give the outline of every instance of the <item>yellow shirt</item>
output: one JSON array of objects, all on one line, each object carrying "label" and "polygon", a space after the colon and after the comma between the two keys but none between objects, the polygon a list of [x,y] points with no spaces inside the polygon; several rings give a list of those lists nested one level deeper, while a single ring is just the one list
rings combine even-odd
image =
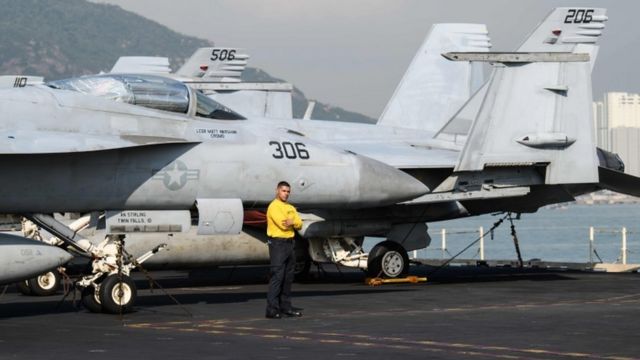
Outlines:
[{"label": "yellow shirt", "polygon": [[[302,222],[294,206],[288,203],[283,202],[277,198],[272,201],[268,207],[266,215],[267,221],[267,234],[269,237],[286,238],[292,238],[295,236],[294,229],[299,230],[302,228]],[[287,227],[283,226],[282,222],[287,219],[293,219],[293,226]]]}]

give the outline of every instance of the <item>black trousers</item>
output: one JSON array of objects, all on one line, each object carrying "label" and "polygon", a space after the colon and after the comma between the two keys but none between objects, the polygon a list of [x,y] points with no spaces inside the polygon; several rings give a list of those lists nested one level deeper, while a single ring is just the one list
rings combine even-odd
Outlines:
[{"label": "black trousers", "polygon": [[267,306],[266,310],[267,314],[274,314],[280,312],[288,311],[292,309],[291,298],[291,288],[294,277],[295,254],[294,251],[294,239],[274,238],[269,238],[269,244],[270,266],[270,279],[267,297]]}]

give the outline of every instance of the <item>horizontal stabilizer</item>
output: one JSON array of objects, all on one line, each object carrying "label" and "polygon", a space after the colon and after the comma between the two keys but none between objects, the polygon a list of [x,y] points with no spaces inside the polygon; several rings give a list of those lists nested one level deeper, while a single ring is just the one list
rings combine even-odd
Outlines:
[{"label": "horizontal stabilizer", "polygon": [[481,62],[504,63],[519,63],[542,62],[574,62],[589,61],[589,53],[583,53],[541,52],[449,52],[442,54],[446,59],[453,61],[466,61]]},{"label": "horizontal stabilizer", "polygon": [[600,180],[599,185],[603,188],[620,193],[638,197],[640,197],[640,178],[626,173],[602,167],[598,168]]}]

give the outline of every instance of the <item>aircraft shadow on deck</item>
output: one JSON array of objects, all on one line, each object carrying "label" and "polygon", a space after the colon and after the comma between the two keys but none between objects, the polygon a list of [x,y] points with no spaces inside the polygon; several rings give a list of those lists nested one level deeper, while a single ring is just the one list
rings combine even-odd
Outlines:
[{"label": "aircraft shadow on deck", "polygon": [[[163,288],[154,285],[153,293],[149,294],[150,283],[140,272],[136,276],[136,287],[145,293],[139,294],[136,311],[165,313],[166,311],[180,313],[179,309],[161,310],[157,307],[178,305],[165,292],[169,293],[182,305],[239,303],[265,299],[268,279],[268,267],[231,267],[208,270],[199,270],[188,276],[184,273],[151,273],[152,278]],[[437,286],[455,283],[500,282],[515,281],[547,281],[576,280],[571,271],[563,271],[543,269],[495,268],[466,266],[439,268],[432,266],[412,266],[410,275],[426,276],[428,280],[427,285]],[[365,275],[362,271],[340,268],[330,265],[321,270],[313,269],[305,280],[294,286],[294,297],[303,297],[363,295],[380,293],[416,291],[420,285],[407,284],[385,285],[373,288],[364,284]],[[0,318],[24,317],[60,313],[88,312],[80,305],[79,292],[76,292],[75,302],[72,292],[62,301],[62,293],[47,299],[41,298],[30,298],[15,294],[21,301],[6,303],[6,297],[16,292],[12,285],[4,298],[0,297]],[[240,285],[264,285],[264,288],[249,289],[227,289],[223,292],[211,292],[206,286],[237,286]],[[346,289],[331,289],[330,284],[352,284],[357,287]],[[178,293],[184,289],[188,289],[189,293]],[[202,291],[198,292],[200,286]]]}]

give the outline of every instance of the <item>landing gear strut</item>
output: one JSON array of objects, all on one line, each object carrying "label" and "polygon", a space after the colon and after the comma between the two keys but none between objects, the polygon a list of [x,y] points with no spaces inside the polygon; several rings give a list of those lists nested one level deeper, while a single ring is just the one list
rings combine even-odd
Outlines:
[{"label": "landing gear strut", "polygon": [[131,258],[124,250],[124,235],[109,235],[98,247],[104,256],[92,262],[93,274],[85,276],[75,284],[82,288],[82,303],[90,312],[102,312],[114,314],[131,312],[137,298],[137,288],[130,276],[131,271],[159,251],[167,247],[165,243],[161,245],[135,259]]},{"label": "landing gear strut", "polygon": [[78,232],[71,229],[48,214],[24,214],[35,224],[44,228],[63,242],[83,252],[92,258],[92,273],[81,278],[75,285],[82,290],[82,302],[90,312],[123,313],[132,311],[137,295],[137,289],[130,275],[132,270],[161,250],[165,249],[168,245],[162,244],[135,259],[124,250],[124,235],[111,234],[106,236],[104,241],[96,246],[86,239],[82,238]]}]

